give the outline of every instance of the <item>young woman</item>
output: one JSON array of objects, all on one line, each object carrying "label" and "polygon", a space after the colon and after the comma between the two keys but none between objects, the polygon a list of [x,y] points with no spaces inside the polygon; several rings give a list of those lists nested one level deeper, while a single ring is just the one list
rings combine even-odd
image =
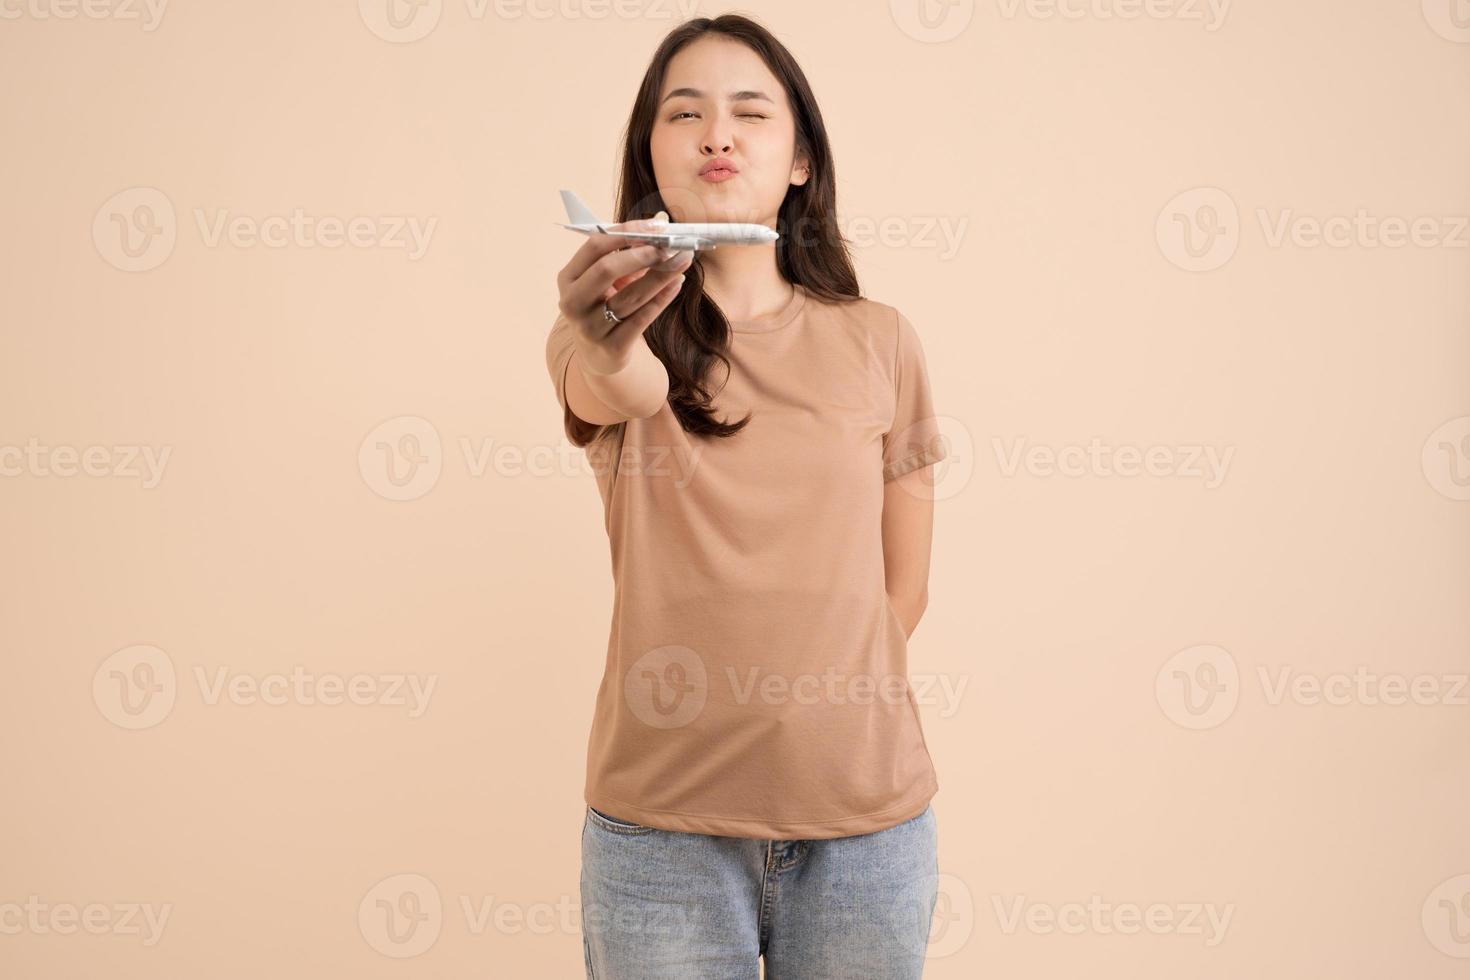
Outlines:
[{"label": "young woman", "polygon": [[800,67],[772,34],[744,17],[686,21],[662,41],[642,82],[628,127],[617,210],[618,228],[645,228],[654,220],[760,223],[780,232],[778,243],[672,254],[605,235],[590,236],[558,275],[560,313],[547,341],[547,363],[569,439],[593,460],[610,538],[615,596],[608,650],[589,740],[581,886],[586,972],[599,980],[756,980],[763,956],[769,980],[904,980],[921,976],[937,885],[936,779],[907,677],[906,644],[925,607],[932,523],[932,465],[945,456],[916,329],[894,307],[863,298],[835,220],[835,167],[820,113]]}]

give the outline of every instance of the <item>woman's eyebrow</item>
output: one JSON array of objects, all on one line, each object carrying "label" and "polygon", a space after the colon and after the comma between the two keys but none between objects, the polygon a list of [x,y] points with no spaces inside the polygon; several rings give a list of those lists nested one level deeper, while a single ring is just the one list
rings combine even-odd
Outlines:
[{"label": "woman's eyebrow", "polygon": [[[741,90],[729,94],[726,100],[733,102],[751,100],[762,100],[774,103],[774,100],[763,92],[752,90]],[[660,104],[676,97],[705,98],[705,93],[696,89],[685,87],[672,90],[662,99]]]}]

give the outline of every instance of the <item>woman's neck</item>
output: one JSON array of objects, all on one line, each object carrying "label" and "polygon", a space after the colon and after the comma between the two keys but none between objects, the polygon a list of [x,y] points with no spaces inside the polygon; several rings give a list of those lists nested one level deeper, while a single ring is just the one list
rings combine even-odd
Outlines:
[{"label": "woman's neck", "polygon": [[753,319],[782,310],[791,298],[793,287],[781,275],[777,267],[774,248],[770,246],[727,246],[700,253],[704,291],[730,320],[740,321]]}]

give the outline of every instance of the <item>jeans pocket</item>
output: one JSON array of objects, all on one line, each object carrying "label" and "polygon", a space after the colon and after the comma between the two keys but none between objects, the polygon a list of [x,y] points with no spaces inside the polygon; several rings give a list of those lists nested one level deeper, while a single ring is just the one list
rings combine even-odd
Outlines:
[{"label": "jeans pocket", "polygon": [[622,820],[603,813],[589,806],[588,812],[591,819],[596,826],[612,832],[627,835],[636,835],[652,833],[654,828]]}]

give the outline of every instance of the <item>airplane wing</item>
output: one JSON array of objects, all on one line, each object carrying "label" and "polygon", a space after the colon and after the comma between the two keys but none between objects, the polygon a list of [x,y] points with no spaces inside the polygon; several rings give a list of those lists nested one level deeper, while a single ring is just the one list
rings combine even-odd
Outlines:
[{"label": "airplane wing", "polygon": [[599,233],[615,237],[621,237],[644,243],[666,245],[676,237],[688,237],[659,233],[610,231],[604,230]]},{"label": "airplane wing", "polygon": [[[669,247],[676,239],[686,243],[691,240],[691,236],[671,233],[637,232],[608,230],[599,225],[599,233],[628,239],[635,242],[658,245]],[[698,248],[708,249],[716,247],[716,242],[709,238],[696,235],[693,239]],[[591,234],[584,229],[572,225],[557,223],[565,228]]]},{"label": "airplane wing", "polygon": [[631,232],[621,232],[609,231],[602,234],[627,238],[633,241],[667,247],[674,246],[676,242],[683,243],[694,242],[696,249],[711,249],[716,247],[716,242],[708,237],[668,234],[655,234]]}]

